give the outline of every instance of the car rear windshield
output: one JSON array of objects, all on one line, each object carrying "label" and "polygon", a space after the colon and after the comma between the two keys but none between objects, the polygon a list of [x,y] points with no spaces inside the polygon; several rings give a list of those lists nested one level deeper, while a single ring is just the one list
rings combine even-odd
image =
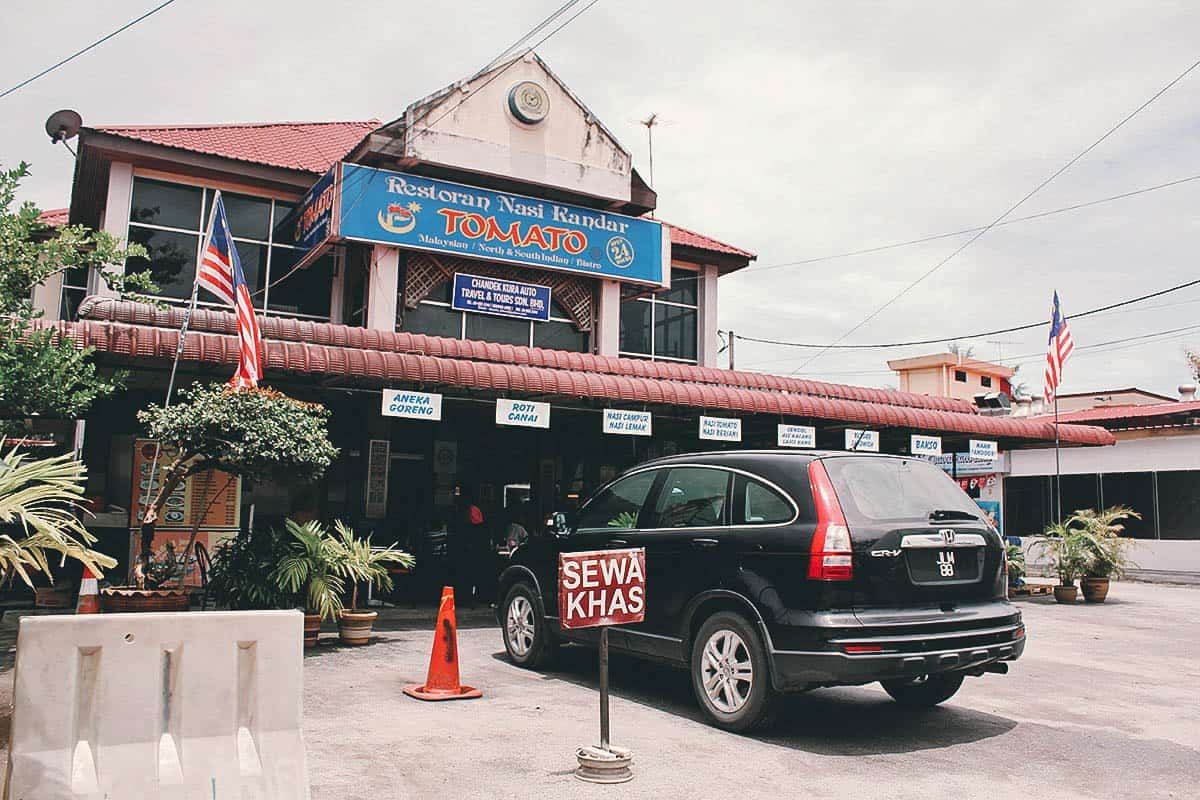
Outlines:
[{"label": "car rear windshield", "polygon": [[[933,511],[962,512],[976,518],[981,516],[980,510],[952,479],[941,470],[927,462],[917,459],[866,457],[837,457],[823,460],[848,522],[873,523],[899,521],[928,521]],[[952,513],[946,516],[962,519],[962,514]]]}]

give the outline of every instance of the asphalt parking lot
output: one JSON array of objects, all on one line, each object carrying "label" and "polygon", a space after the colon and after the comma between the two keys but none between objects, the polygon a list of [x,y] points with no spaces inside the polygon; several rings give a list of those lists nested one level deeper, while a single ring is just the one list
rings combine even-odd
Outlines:
[{"label": "asphalt parking lot", "polygon": [[958,695],[941,708],[914,712],[896,707],[878,686],[820,691],[786,699],[776,726],[752,737],[726,733],[701,723],[683,672],[614,658],[613,741],[634,750],[636,778],[620,788],[584,784],[572,777],[575,747],[598,740],[595,653],[568,647],[558,670],[542,673],[520,670],[505,661],[499,631],[483,612],[462,615],[459,640],[464,681],[485,690],[484,699],[426,704],[401,695],[403,684],[424,682],[433,624],[422,620],[387,619],[377,643],[363,649],[321,648],[306,659],[305,731],[314,800],[353,798],[665,798],[995,798],[1028,796],[1074,798],[1195,798],[1200,789],[1200,588],[1116,583],[1106,605],[1058,606],[1050,599],[1019,600],[1030,634],[1028,649],[1008,675],[969,679]]}]

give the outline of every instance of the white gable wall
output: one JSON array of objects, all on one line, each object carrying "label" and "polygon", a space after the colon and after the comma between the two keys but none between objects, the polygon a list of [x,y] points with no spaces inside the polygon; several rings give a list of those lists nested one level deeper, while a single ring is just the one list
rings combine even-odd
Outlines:
[{"label": "white gable wall", "polygon": [[[631,156],[537,59],[528,56],[483,87],[492,73],[485,74],[436,101],[436,107],[413,128],[413,118],[425,115],[424,107],[419,104],[409,111],[406,157],[503,176],[624,202],[631,200]],[[508,95],[512,86],[527,79],[545,88],[549,98],[549,116],[534,126],[517,121],[508,111]]]}]

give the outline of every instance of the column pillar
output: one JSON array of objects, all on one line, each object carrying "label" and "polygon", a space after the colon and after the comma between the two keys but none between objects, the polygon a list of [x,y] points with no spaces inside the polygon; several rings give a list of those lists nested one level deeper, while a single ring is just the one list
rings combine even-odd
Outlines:
[{"label": "column pillar", "polygon": [[375,245],[372,251],[368,277],[369,288],[366,327],[371,329],[391,332],[395,330],[399,284],[399,248]]},{"label": "column pillar", "polygon": [[[110,164],[106,201],[101,219],[101,229],[120,240],[126,240],[130,215],[132,196],[133,164],[114,162]],[[88,293],[106,297],[117,297],[117,293],[111,290],[94,269],[88,277]],[[109,265],[112,272],[124,273],[124,264]]]},{"label": "column pillar", "polygon": [[718,269],[716,265],[704,265],[697,277],[698,311],[697,334],[697,355],[699,366],[718,368],[718,356],[719,344],[717,332],[718,328],[717,313],[717,289]]},{"label": "column pillar", "polygon": [[598,355],[616,357],[619,350],[620,308],[620,283],[614,280],[602,280],[599,287],[597,308],[593,322],[595,342],[595,350]]}]

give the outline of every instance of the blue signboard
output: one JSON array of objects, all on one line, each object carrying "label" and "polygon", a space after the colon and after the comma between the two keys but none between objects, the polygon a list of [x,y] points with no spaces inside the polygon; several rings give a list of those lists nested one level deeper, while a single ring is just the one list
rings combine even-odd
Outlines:
[{"label": "blue signboard", "polygon": [[331,227],[333,220],[336,195],[335,181],[336,165],[318,180],[308,192],[299,207],[295,233],[295,242],[297,246],[307,251],[322,244],[334,233]]},{"label": "blue signboard", "polygon": [[528,197],[492,191],[424,177],[342,163],[338,234],[343,238],[604,277],[629,282],[668,285],[670,271],[664,268],[664,233],[660,222]]},{"label": "blue signboard", "polygon": [[549,321],[551,294],[550,287],[510,280],[458,273],[454,275],[452,299],[452,308],[456,310],[541,321]]}]

